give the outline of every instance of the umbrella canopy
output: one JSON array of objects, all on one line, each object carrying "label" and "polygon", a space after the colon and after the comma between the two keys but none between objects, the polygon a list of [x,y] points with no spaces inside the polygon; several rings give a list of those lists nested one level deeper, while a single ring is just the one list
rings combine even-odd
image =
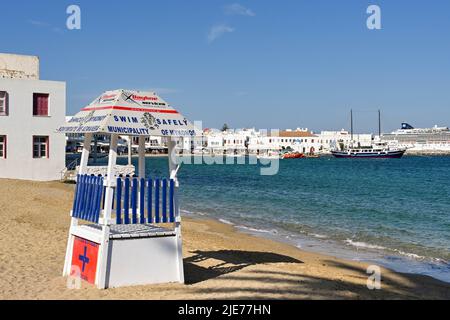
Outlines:
[{"label": "umbrella canopy", "polygon": [[58,132],[65,133],[99,133],[140,136],[195,136],[196,132],[193,124],[153,92],[147,92],[127,90],[119,89],[121,90],[108,91],[104,93],[83,109],[62,126],[57,129]]}]

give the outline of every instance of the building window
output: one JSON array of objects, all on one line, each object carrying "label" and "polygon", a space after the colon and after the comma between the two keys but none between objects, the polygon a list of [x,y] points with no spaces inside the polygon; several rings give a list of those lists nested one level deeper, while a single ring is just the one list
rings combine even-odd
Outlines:
[{"label": "building window", "polygon": [[33,158],[48,158],[49,156],[49,137],[47,136],[33,136]]},{"label": "building window", "polygon": [[0,116],[7,116],[8,114],[8,93],[5,91],[0,91]]},{"label": "building window", "polygon": [[33,96],[33,116],[48,116],[49,114],[49,110],[48,106],[49,102],[49,94],[38,93],[34,93]]},{"label": "building window", "polygon": [[7,144],[7,140],[5,135],[0,135],[0,159],[6,159],[6,152]]}]

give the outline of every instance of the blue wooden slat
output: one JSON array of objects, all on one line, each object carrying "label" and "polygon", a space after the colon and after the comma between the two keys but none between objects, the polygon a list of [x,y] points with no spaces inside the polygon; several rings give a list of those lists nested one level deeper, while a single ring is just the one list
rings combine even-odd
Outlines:
[{"label": "blue wooden slat", "polygon": [[94,221],[95,219],[96,204],[97,188],[97,181],[98,181],[97,177],[93,176],[92,179],[92,192],[91,199],[90,210],[88,216],[88,220],[90,221]]},{"label": "blue wooden slat", "polygon": [[137,224],[137,202],[138,184],[138,180],[135,178],[133,178],[132,181],[132,192],[131,196],[132,208],[132,222],[133,224]]},{"label": "blue wooden slat", "polygon": [[130,181],[128,177],[126,177],[125,180],[125,184],[124,203],[123,205],[124,209],[124,222],[125,224],[129,224],[130,223],[129,214],[129,201],[130,185]]},{"label": "blue wooden slat", "polygon": [[94,221],[96,223],[98,223],[100,215],[101,209],[101,203],[103,192],[103,188],[104,180],[102,176],[98,177],[97,193],[96,207]]},{"label": "blue wooden slat", "polygon": [[93,221],[94,220],[93,215],[94,217],[95,204],[96,186],[96,182],[97,178],[94,176],[92,176],[90,180],[91,187],[90,194],[89,209],[87,212],[87,216],[86,220],[91,221]]},{"label": "blue wooden slat", "polygon": [[160,205],[159,201],[160,187],[160,181],[157,177],[157,179],[155,179],[155,223],[160,223]]},{"label": "blue wooden slat", "polygon": [[72,211],[72,216],[77,217],[79,202],[81,186],[81,177],[78,173],[76,182],[77,181],[76,185],[74,201]]},{"label": "blue wooden slat", "polygon": [[75,188],[75,193],[73,202],[72,213],[72,217],[75,214],[76,210],[77,200],[79,189],[79,182],[78,184],[79,178],[80,180],[78,173],[77,176],[76,180],[77,182]]},{"label": "blue wooden slat", "polygon": [[172,179],[170,179],[169,192],[169,215],[170,221],[171,223],[175,222],[175,217],[174,198],[174,180]]},{"label": "blue wooden slat", "polygon": [[88,212],[88,216],[87,220],[90,221],[94,221],[95,211],[96,208],[95,208],[97,192],[96,193],[97,185],[97,177],[93,176],[91,178],[91,185],[92,183],[91,190],[91,197],[90,208]]},{"label": "blue wooden slat", "polygon": [[91,199],[91,176],[88,176],[86,182],[86,195],[84,201],[84,205],[82,215],[82,219],[84,220],[88,220],[88,213],[90,209]]},{"label": "blue wooden slat", "polygon": [[100,209],[100,202],[102,194],[101,190],[102,186],[100,184],[101,177],[95,177],[94,194],[94,200],[92,212],[92,217],[91,221],[97,223],[98,223],[97,215]]},{"label": "blue wooden slat", "polygon": [[163,179],[162,182],[162,204],[161,202],[162,210],[162,219],[163,223],[167,223],[167,179]]},{"label": "blue wooden slat", "polygon": [[78,217],[78,213],[79,209],[81,194],[81,184],[82,176],[80,175],[77,176],[76,189],[76,197],[74,202],[73,213],[73,217]]},{"label": "blue wooden slat", "polygon": [[121,210],[122,210],[121,206],[122,190],[122,180],[121,178],[117,178],[116,197],[117,197],[116,202],[116,224],[120,225],[121,223],[122,225],[122,221],[121,214],[122,216]]},{"label": "blue wooden slat", "polygon": [[90,187],[88,205],[88,209],[86,212],[86,219],[84,220],[91,221],[94,219],[92,217],[94,208],[95,194],[95,183],[96,177],[92,176],[90,178]]},{"label": "blue wooden slat", "polygon": [[153,183],[152,179],[149,179],[147,182],[147,218],[148,223],[153,223],[152,208],[152,197]]},{"label": "blue wooden slat", "polygon": [[88,178],[84,175],[81,175],[80,180],[80,196],[78,199],[77,212],[76,217],[77,215],[77,218],[81,219],[85,201],[85,196],[86,182],[86,178]]},{"label": "blue wooden slat", "polygon": [[83,186],[83,193],[80,212],[80,217],[81,219],[85,219],[85,212],[88,205],[87,201],[88,197],[88,191],[89,193],[88,187],[89,187],[88,183],[89,179],[89,176],[86,175],[84,179]]},{"label": "blue wooden slat", "polygon": [[82,175],[80,181],[80,196],[78,199],[77,217],[81,219],[85,200],[85,196],[86,182],[87,177],[86,175]]},{"label": "blue wooden slat", "polygon": [[146,179],[142,178],[140,180],[140,191],[139,196],[140,200],[139,204],[140,216],[140,224],[145,224],[145,180]]}]

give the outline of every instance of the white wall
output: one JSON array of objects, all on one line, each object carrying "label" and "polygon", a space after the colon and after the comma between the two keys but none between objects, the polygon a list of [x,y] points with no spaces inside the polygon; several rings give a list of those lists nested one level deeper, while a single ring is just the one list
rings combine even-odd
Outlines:
[{"label": "white wall", "polygon": [[[0,91],[7,91],[9,95],[9,116],[0,116],[0,135],[7,135],[7,159],[0,159],[0,178],[21,179],[43,181],[47,181],[60,179],[60,173],[65,166],[65,136],[55,132],[56,128],[65,121],[66,103],[66,87],[65,82],[15,79],[0,79]],[[33,117],[33,93],[49,93],[49,117]],[[32,152],[33,144],[32,135],[49,136],[49,158],[34,159]]]}]

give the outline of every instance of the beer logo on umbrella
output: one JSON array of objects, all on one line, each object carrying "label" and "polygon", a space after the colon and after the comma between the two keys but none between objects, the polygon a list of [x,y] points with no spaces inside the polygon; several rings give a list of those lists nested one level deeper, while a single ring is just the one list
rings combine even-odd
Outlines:
[{"label": "beer logo on umbrella", "polygon": [[160,127],[159,126],[156,122],[156,119],[150,113],[146,112],[142,117],[141,119],[141,123],[147,128],[151,130],[154,130]]}]

